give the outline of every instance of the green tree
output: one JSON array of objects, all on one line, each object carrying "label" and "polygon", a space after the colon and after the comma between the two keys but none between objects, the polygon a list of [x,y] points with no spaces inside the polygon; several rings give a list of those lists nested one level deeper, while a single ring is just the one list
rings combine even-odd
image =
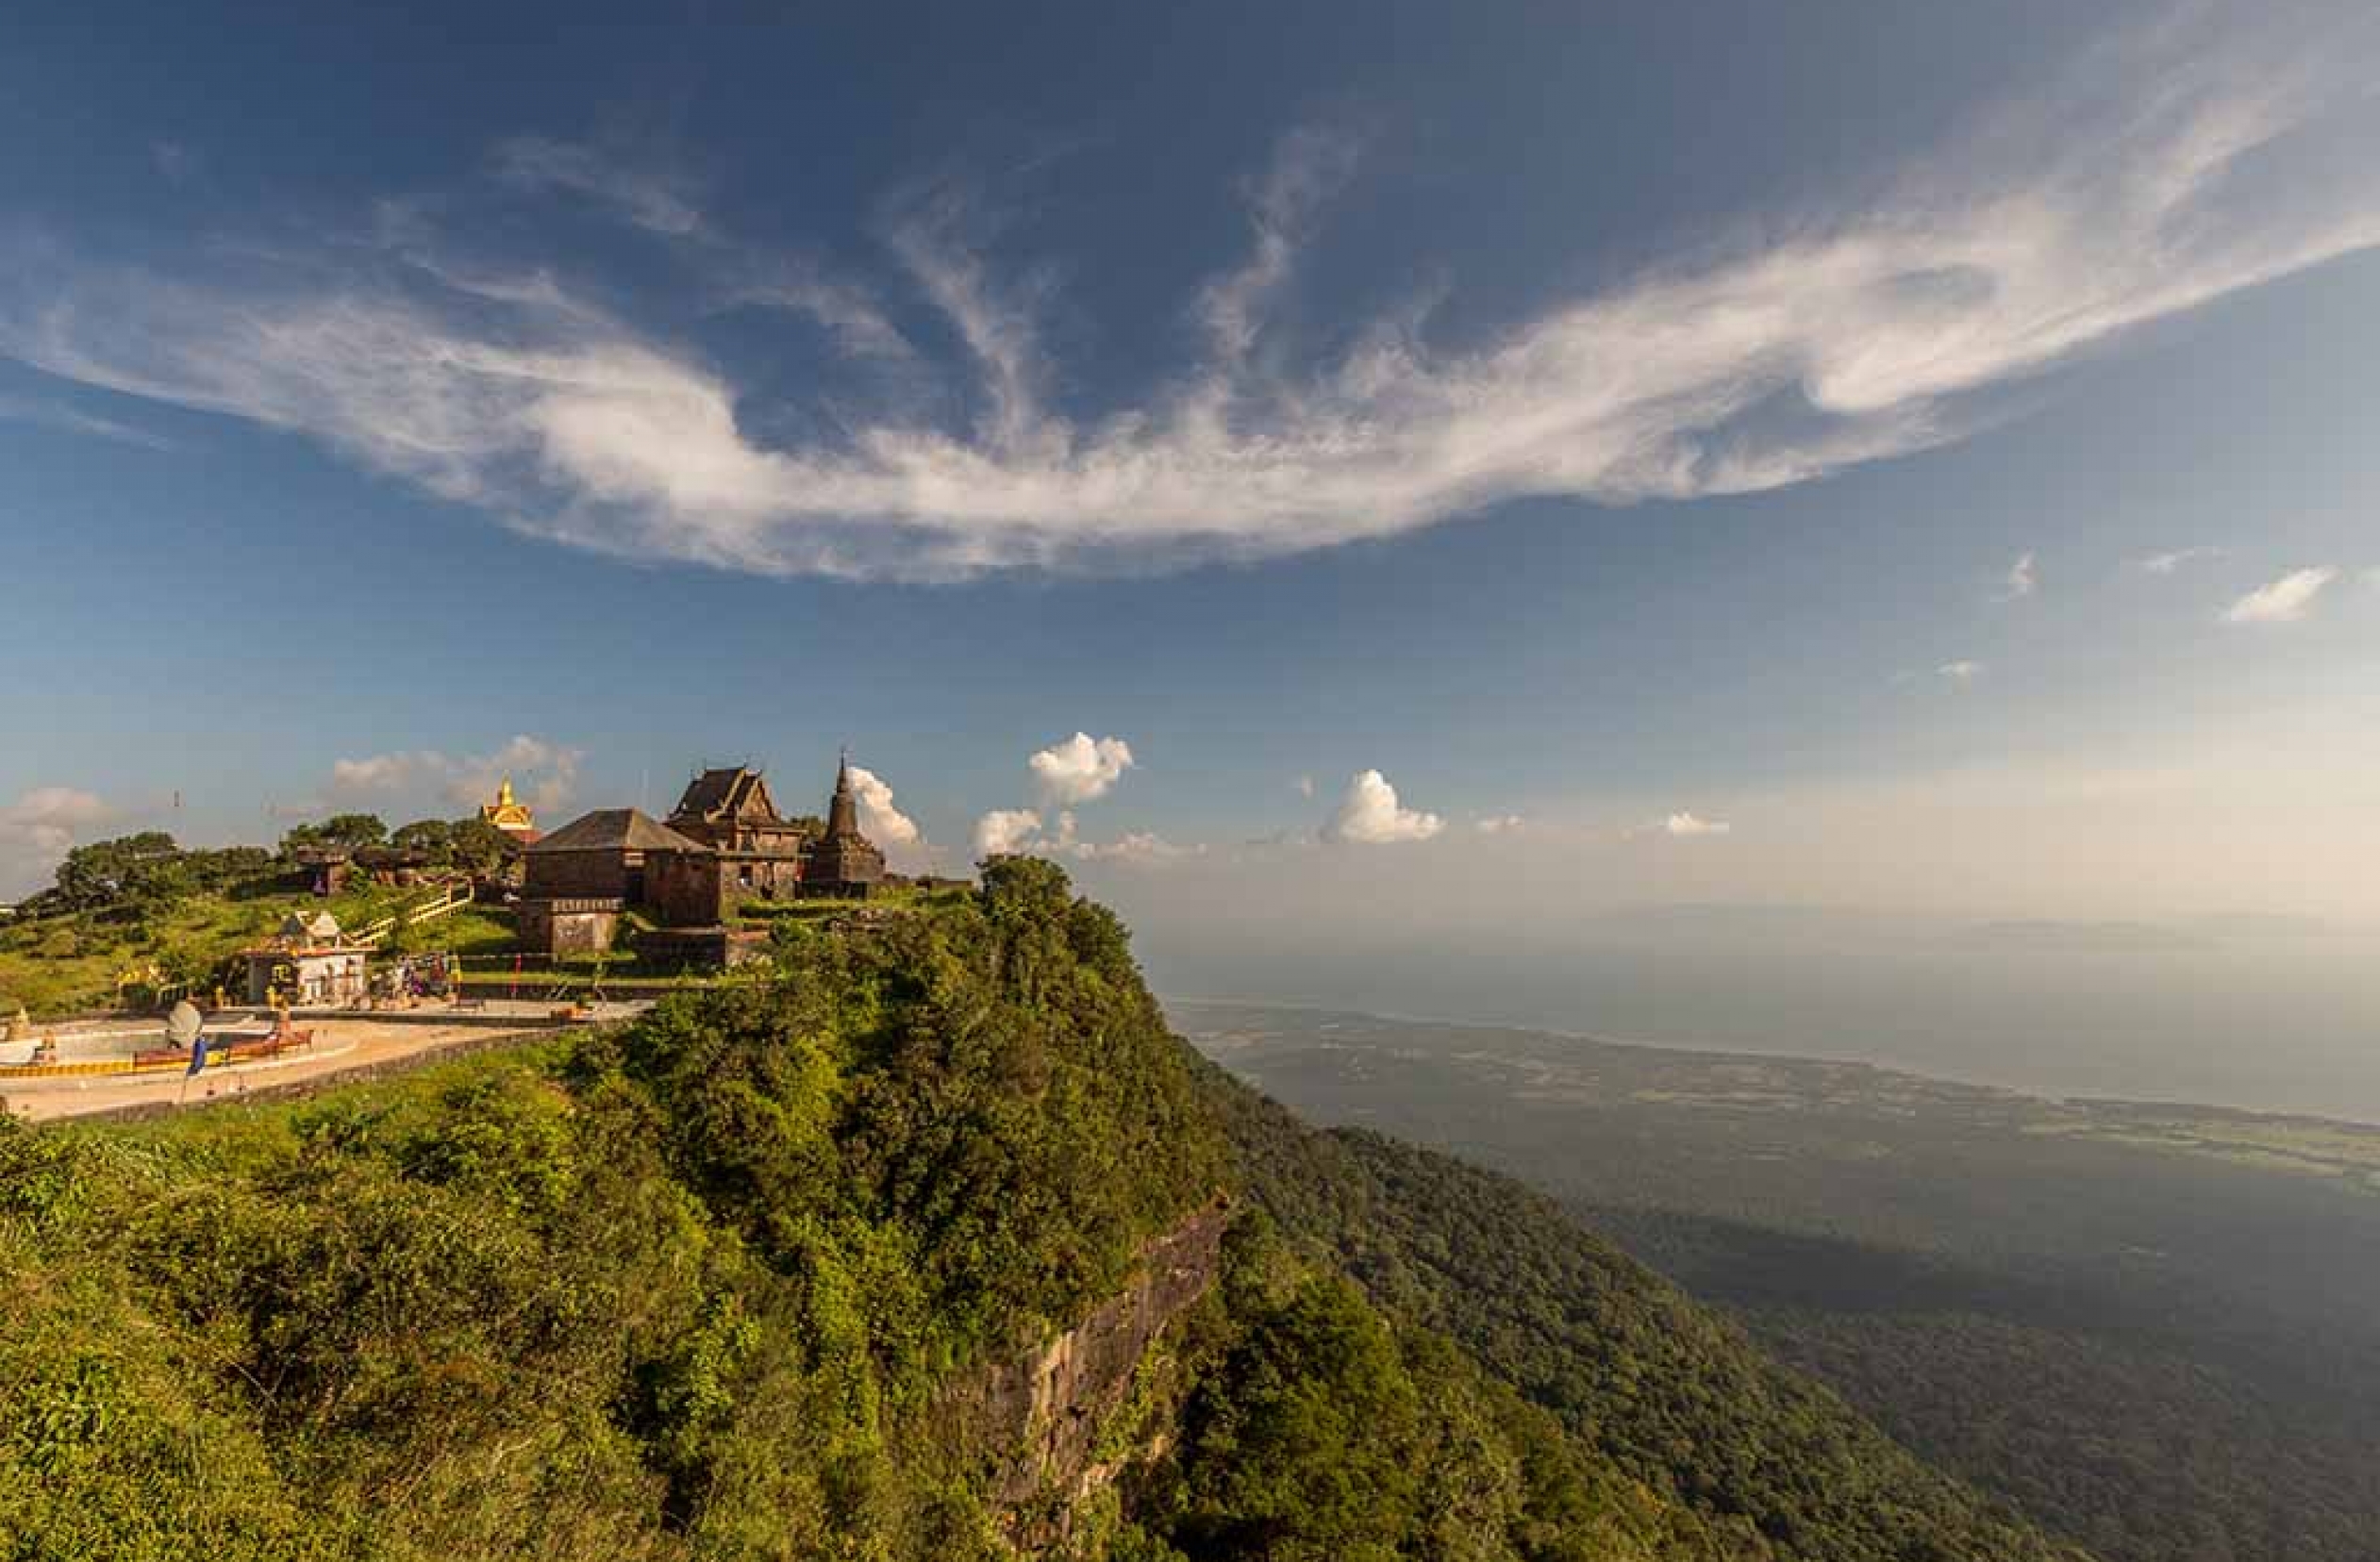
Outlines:
[{"label": "green tree", "polygon": [[517,856],[522,848],[514,838],[476,816],[456,822],[447,828],[448,863],[453,867],[483,874],[493,873]]},{"label": "green tree", "polygon": [[168,897],[188,878],[180,869],[181,852],[171,835],[158,831],[146,831],[71,849],[56,873],[56,896],[65,909],[85,910],[125,903],[146,906]]},{"label": "green tree", "polygon": [[389,843],[399,850],[421,853],[435,865],[442,865],[452,859],[455,826],[446,821],[435,819],[423,819],[402,825],[391,833]]},{"label": "green tree", "polygon": [[284,858],[308,848],[354,850],[381,844],[389,838],[386,823],[374,814],[351,812],[334,815],[319,823],[296,825],[285,835],[280,849]]}]

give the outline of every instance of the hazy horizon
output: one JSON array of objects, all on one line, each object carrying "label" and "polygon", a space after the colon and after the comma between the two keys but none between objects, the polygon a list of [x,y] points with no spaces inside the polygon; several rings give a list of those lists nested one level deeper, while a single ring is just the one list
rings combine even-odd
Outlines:
[{"label": "hazy horizon", "polygon": [[1240,1002],[1562,1033],[1674,1049],[1849,1060],[2037,1095],[2172,1101],[2380,1124],[2380,991],[2370,978],[2371,930],[2091,923],[1921,922],[1773,907],[1642,907],[1650,924],[1581,926],[1567,947],[1543,930],[1527,939],[1430,939],[1362,952],[1173,937],[1161,920],[1136,946],[1165,1002]]}]

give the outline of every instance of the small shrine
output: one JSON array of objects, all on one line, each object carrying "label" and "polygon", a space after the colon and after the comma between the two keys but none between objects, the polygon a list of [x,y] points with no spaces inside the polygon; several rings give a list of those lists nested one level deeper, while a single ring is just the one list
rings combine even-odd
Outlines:
[{"label": "small shrine", "polygon": [[480,807],[479,816],[482,821],[525,843],[535,840],[538,836],[532,808],[519,800],[508,775],[501,780],[494,801]]},{"label": "small shrine", "polygon": [[270,941],[243,952],[247,972],[247,1002],[254,1004],[278,1003],[286,1006],[341,1006],[360,1002],[367,995],[369,949],[348,941],[336,919],[325,911],[308,916],[292,912]]}]

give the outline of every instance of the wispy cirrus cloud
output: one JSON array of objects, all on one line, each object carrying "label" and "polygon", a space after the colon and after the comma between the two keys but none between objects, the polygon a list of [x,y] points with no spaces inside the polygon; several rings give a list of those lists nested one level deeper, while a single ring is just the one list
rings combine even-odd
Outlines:
[{"label": "wispy cirrus cloud", "polygon": [[2338,577],[2340,572],[2334,566],[2319,566],[2296,570],[2240,596],[2224,611],[2224,621],[2237,624],[2273,624],[2294,623],[2305,618],[2322,593]]},{"label": "wispy cirrus cloud", "polygon": [[[829,431],[770,443],[764,408],[701,353],[555,284],[466,290],[280,262],[169,277],[74,252],[15,257],[0,288],[0,350],[58,375],[284,428],[544,538],[606,552],[770,573],[940,581],[1015,567],[1100,573],[1274,556],[1405,531],[1521,497],[1552,495],[1612,505],[1774,489],[1956,440],[1988,415],[1989,392],[2232,293],[2380,243],[2380,164],[2339,153],[2374,131],[2375,18],[2352,9],[2275,4],[2242,19],[2211,12],[2081,60],[2067,78],[1923,159],[1863,211],[1773,221],[1773,240],[1573,295],[1475,343],[1441,344],[1413,321],[1356,322],[1320,357],[1267,350],[1271,315],[1323,197],[1346,177],[1348,144],[1323,132],[1296,132],[1251,192],[1251,251],[1196,293],[1203,348],[1140,395],[1091,411],[1059,411],[1038,315],[1052,274],[1000,274],[976,238],[965,191],[933,188],[890,203],[884,234],[898,281],[944,320],[960,349],[919,407],[973,407],[960,422],[905,408],[823,421]],[[520,190],[578,191],[659,234],[709,236],[682,191],[565,143],[528,138],[499,150],[498,172]],[[857,291],[825,296],[793,289],[794,307],[841,317],[880,346],[900,339]]]},{"label": "wispy cirrus cloud", "polygon": [[2172,575],[2189,564],[2225,557],[2226,550],[2213,545],[2196,545],[2189,547],[2146,555],[2137,560],[2139,567],[2146,573],[2161,575]]},{"label": "wispy cirrus cloud", "polygon": [[[1351,174],[1361,149],[1360,138],[1335,126],[1306,126],[1288,135],[1264,175],[1250,191],[1247,204],[1253,247],[1243,264],[1211,281],[1200,295],[1195,311],[1209,339],[1215,359],[1222,364],[1244,364],[1264,333],[1266,313],[1292,274],[1297,255],[1320,208]],[[1223,390],[1225,381],[1210,380],[1210,389]]]},{"label": "wispy cirrus cloud", "polygon": [[2035,595],[2040,587],[2038,556],[2034,551],[2026,551],[2019,556],[2004,577],[2002,586],[1994,600],[2002,602],[2011,602]]},{"label": "wispy cirrus cloud", "polygon": [[167,140],[158,140],[150,144],[151,160],[161,176],[171,184],[186,185],[199,179],[205,172],[205,159],[196,150],[185,143]]},{"label": "wispy cirrus cloud", "polygon": [[175,442],[151,431],[87,413],[52,402],[0,396],[0,422],[12,422],[55,431],[105,440],[166,453],[179,448]]},{"label": "wispy cirrus cloud", "polygon": [[491,162],[498,179],[528,190],[562,190],[613,208],[636,225],[659,234],[677,236],[691,234],[703,225],[703,216],[693,202],[686,182],[638,161],[584,144],[526,135],[502,142],[495,149]]}]

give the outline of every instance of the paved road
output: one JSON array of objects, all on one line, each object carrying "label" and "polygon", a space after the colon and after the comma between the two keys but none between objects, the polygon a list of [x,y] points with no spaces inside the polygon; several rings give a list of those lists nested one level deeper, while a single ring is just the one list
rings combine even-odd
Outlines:
[{"label": "paved road", "polygon": [[[246,1091],[322,1079],[399,1059],[424,1058],[461,1043],[556,1028],[546,1005],[495,1003],[471,1012],[469,1020],[445,1022],[436,1010],[417,1011],[403,1018],[296,1016],[296,1026],[315,1031],[314,1051],[274,1061],[210,1070],[188,1082],[179,1071],[160,1075],[112,1075],[21,1082],[6,1089],[8,1107],[12,1115],[37,1121],[69,1118],[130,1106],[167,1104],[196,1105]],[[629,1017],[649,1005],[641,1004],[605,1004],[591,1019],[603,1022]],[[507,1030],[502,1021],[519,1020],[518,1029]]]}]

